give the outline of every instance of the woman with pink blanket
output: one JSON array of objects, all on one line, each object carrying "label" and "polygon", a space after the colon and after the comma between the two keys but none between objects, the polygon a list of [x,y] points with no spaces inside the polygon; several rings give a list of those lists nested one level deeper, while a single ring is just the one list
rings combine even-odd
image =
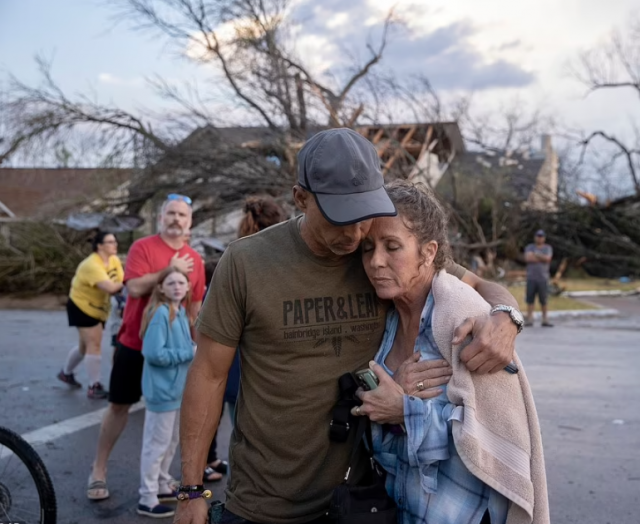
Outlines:
[{"label": "woman with pink blanket", "polygon": [[[363,261],[367,274],[380,298],[394,303],[388,314],[384,339],[371,367],[379,380],[379,386],[371,391],[358,393],[364,404],[353,409],[353,414],[368,416],[373,422],[373,444],[375,457],[387,473],[386,488],[398,505],[400,524],[547,524],[549,520],[546,480],[538,420],[530,389],[520,360],[514,357],[519,373],[471,374],[460,361],[459,352],[470,340],[453,346],[454,328],[467,318],[490,314],[510,314],[516,323],[523,319],[511,308],[494,310],[470,287],[443,270],[449,255],[446,214],[429,188],[419,188],[407,182],[395,182],[386,189],[398,212],[398,217],[376,218],[362,246]],[[423,360],[445,359],[452,368],[452,378],[448,385],[440,387],[437,396],[426,400],[404,393],[391,377],[408,357],[416,354]],[[416,392],[429,388],[429,384],[417,382]]]}]

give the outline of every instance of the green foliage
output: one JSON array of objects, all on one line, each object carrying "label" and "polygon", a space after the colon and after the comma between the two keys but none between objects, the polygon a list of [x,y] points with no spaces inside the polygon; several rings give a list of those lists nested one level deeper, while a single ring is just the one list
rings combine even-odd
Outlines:
[{"label": "green foliage", "polygon": [[32,295],[44,293],[67,294],[77,266],[91,251],[89,240],[91,233],[74,231],[59,225],[40,222],[17,222],[4,225],[3,233],[0,237],[0,292],[24,295]]}]

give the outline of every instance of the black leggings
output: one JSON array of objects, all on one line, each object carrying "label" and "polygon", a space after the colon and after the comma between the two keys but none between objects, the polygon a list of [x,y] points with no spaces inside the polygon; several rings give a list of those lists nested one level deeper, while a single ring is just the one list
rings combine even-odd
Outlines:
[{"label": "black leggings", "polygon": [[[207,464],[210,464],[218,460],[217,453],[216,448],[217,450],[217,437],[218,431],[216,431],[213,438],[208,452],[207,459]],[[220,417],[219,424],[222,419],[224,412],[224,402],[223,407]]]},{"label": "black leggings", "polygon": [[216,433],[213,438],[211,443],[207,457],[207,464],[210,464],[218,460],[217,455],[216,449],[217,447],[217,430]]}]

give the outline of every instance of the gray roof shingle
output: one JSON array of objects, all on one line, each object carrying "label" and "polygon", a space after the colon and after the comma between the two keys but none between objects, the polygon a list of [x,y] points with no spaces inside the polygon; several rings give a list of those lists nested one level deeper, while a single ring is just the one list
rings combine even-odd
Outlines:
[{"label": "gray roof shingle", "polygon": [[447,199],[451,199],[454,195],[454,179],[457,191],[467,184],[475,187],[479,184],[490,184],[497,181],[498,176],[505,184],[503,189],[511,193],[516,200],[523,202],[528,199],[535,186],[538,176],[545,160],[541,155],[532,155],[520,153],[507,154],[503,153],[477,152],[469,151],[456,156],[449,167],[436,186],[436,190]]}]

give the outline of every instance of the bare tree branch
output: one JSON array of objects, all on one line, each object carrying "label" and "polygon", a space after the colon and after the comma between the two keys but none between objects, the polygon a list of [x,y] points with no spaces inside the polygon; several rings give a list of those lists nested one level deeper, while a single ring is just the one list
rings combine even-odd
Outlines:
[{"label": "bare tree branch", "polygon": [[616,146],[619,150],[618,155],[623,156],[626,158],[628,170],[636,192],[640,196],[640,178],[639,178],[636,164],[634,160],[634,155],[640,159],[640,149],[630,149],[617,138],[602,131],[596,131],[592,133],[585,139],[580,142],[582,149],[580,159],[581,163],[583,161],[588,147],[593,139],[599,137]]},{"label": "bare tree branch", "polygon": [[569,67],[576,78],[588,88],[589,93],[600,90],[630,88],[636,91],[640,96],[640,17],[636,16],[631,18],[624,32],[614,31],[611,35],[608,42],[604,44],[581,53],[575,63]]}]

